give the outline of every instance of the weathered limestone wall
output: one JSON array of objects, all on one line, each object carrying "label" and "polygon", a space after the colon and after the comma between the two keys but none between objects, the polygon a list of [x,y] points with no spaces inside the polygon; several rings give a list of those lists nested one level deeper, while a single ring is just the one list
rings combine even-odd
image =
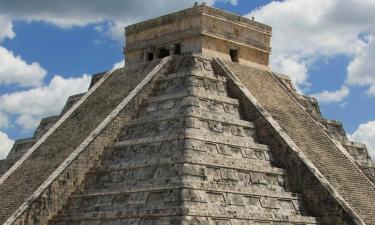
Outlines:
[{"label": "weathered limestone wall", "polygon": [[0,160],[0,176],[4,174],[16,161],[17,160],[11,159],[2,159],[4,160]]},{"label": "weathered limestone wall", "polygon": [[25,152],[34,144],[35,144],[36,140],[33,138],[26,138],[22,139],[19,139],[15,141],[12,148],[8,154],[7,158],[2,160],[0,160],[0,177],[19,159],[20,159]]},{"label": "weathered limestone wall", "polygon": [[269,53],[257,50],[252,48],[248,48],[240,43],[236,42],[226,41],[209,36],[204,36],[202,39],[203,44],[202,45],[202,54],[208,57],[216,57],[221,58],[228,61],[232,61],[231,60],[229,53],[231,49],[238,49],[239,64],[253,65],[256,64],[264,65],[268,65],[269,57]]},{"label": "weathered limestone wall", "polygon": [[172,34],[179,33],[196,28],[199,28],[201,23],[199,16],[202,10],[196,10],[199,8],[189,8],[191,9],[184,10],[153,19],[149,20],[126,27],[126,45],[129,49],[133,45],[146,41],[158,39]]},{"label": "weathered limestone wall", "polygon": [[[214,55],[216,51],[218,56],[228,57],[230,49],[238,49],[241,60],[250,61],[264,65],[268,65],[268,57],[271,50],[270,45],[271,31],[270,27],[237,15],[228,13],[224,11],[201,5],[154,19],[132,25],[126,28],[126,46],[125,50],[127,62],[129,64],[145,61],[148,53],[153,53],[157,58],[159,48],[164,47],[171,49],[171,54],[173,54],[173,44],[181,44],[181,53],[211,53],[208,55]],[[205,51],[201,48],[208,49]]]},{"label": "weathered limestone wall", "polygon": [[106,74],[106,72],[103,72],[99,73],[93,74],[91,80],[89,88],[90,89]]},{"label": "weathered limestone wall", "polygon": [[250,23],[246,23],[223,16],[224,17],[219,17],[214,13],[210,14],[210,12],[203,12],[202,21],[202,29],[205,34],[211,35],[221,39],[225,39],[225,41],[229,41],[241,43],[260,49],[268,53],[270,50],[271,29],[269,28],[262,29],[255,27]]},{"label": "weathered limestone wall", "polygon": [[56,214],[61,207],[65,204],[71,193],[78,189],[85,178],[87,172],[98,163],[101,156],[105,148],[112,144],[120,132],[122,127],[136,116],[139,105],[146,99],[153,88],[158,75],[162,75],[168,61],[164,60],[149,73],[145,77],[121,102],[100,124],[70,156],[59,167],[43,184],[32,196],[30,200],[24,203],[19,213],[11,217],[4,225],[21,225],[25,224],[30,225],[34,225],[47,224],[51,217]]},{"label": "weathered limestone wall", "polygon": [[318,101],[313,97],[306,96],[299,94],[293,85],[289,77],[285,76],[286,75],[275,74],[281,83],[291,95],[293,95],[310,115],[314,118],[331,137],[341,143],[342,145],[347,151],[354,159],[358,165],[369,179],[375,183],[375,162],[373,162],[366,147],[366,145],[348,140],[347,135],[344,129],[343,124],[339,121],[325,119],[321,112]]},{"label": "weathered limestone wall", "polygon": [[41,120],[39,125],[35,131],[33,137],[34,140],[38,140],[41,137],[57,122],[60,117],[60,115],[58,116],[53,116],[45,118],[44,118]]},{"label": "weathered limestone wall", "polygon": [[51,133],[45,141],[41,143],[39,147],[35,149],[27,159],[21,164],[7,177],[3,176],[0,185],[0,196],[1,202],[0,223],[2,223],[23,203],[70,154],[98,125],[120,102],[144,77],[152,68],[156,65],[157,61],[146,65],[142,64],[125,69],[120,69],[115,72],[91,95],[53,132]]},{"label": "weathered limestone wall", "polygon": [[66,113],[72,106],[78,102],[85,93],[80,93],[82,94],[78,94],[71,96],[70,95],[67,101],[60,114],[60,116]]},{"label": "weathered limestone wall", "polygon": [[141,106],[135,107],[138,111],[137,116],[124,126],[115,143],[104,152],[100,165],[90,171],[80,189],[74,193],[60,213],[50,221],[49,225],[80,225],[84,224],[139,225],[223,224],[228,225],[252,224],[275,225],[285,224],[292,225],[311,225],[320,224],[319,219],[308,213],[301,201],[300,194],[289,192],[287,175],[284,170],[273,166],[268,147],[257,143],[253,122],[244,120],[239,110],[239,100],[227,97],[226,78],[213,73],[210,60],[195,55],[191,56],[175,57],[168,70],[158,81],[151,95]]},{"label": "weathered limestone wall", "polygon": [[[325,224],[363,224],[363,220],[372,225],[373,203],[365,197],[374,194],[374,189],[370,182],[356,168],[342,165],[344,163],[348,163],[337,151],[328,149],[333,144],[323,140],[328,136],[322,136],[314,123],[308,123],[307,118],[300,110],[290,97],[283,92],[283,90],[271,76],[269,71],[263,71],[237,64],[230,64],[228,71],[232,71],[241,79],[240,84],[237,77],[233,80],[238,83],[230,88],[235,96],[243,100],[246,105],[243,109],[255,122],[261,142],[270,145],[274,155],[276,164],[287,169],[288,173],[291,177],[292,190],[302,192],[309,209],[316,215],[322,218]],[[245,97],[246,89],[242,84],[242,81],[250,92]],[[352,185],[356,186],[357,192],[352,192]],[[302,127],[297,124],[304,120]],[[334,159],[328,154],[335,154]],[[249,102],[251,98],[256,102]],[[335,176],[328,175],[334,172]],[[345,180],[339,177],[346,176]],[[317,148],[322,149],[318,153]],[[346,172],[343,174],[344,167]]]},{"label": "weathered limestone wall", "polygon": [[26,138],[22,139],[16,140],[10,152],[9,153],[7,158],[10,159],[17,159],[21,157],[27,149],[29,149],[35,142],[36,141],[32,138]]}]

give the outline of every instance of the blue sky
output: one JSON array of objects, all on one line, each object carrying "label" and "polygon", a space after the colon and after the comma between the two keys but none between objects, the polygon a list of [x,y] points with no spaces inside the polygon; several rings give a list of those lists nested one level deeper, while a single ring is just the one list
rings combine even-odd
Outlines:
[{"label": "blue sky", "polygon": [[[84,92],[87,88],[92,74],[108,70],[123,59],[122,51],[124,43],[123,26],[194,5],[194,0],[155,0],[152,6],[145,0],[127,0],[117,1],[92,0],[88,6],[84,0],[59,0],[47,2],[39,0],[24,1],[20,0],[0,0],[0,159],[4,157],[15,139],[31,136],[41,117],[58,114],[69,95]],[[290,76],[300,91],[307,95],[314,95],[319,99],[322,112],[328,118],[342,121],[346,130],[353,139],[367,143],[372,152],[375,146],[375,66],[373,62],[375,55],[375,5],[374,0],[294,0],[280,1],[258,0],[207,0],[207,4],[248,17],[254,16],[257,21],[263,22],[273,27],[271,66],[273,70]]]}]

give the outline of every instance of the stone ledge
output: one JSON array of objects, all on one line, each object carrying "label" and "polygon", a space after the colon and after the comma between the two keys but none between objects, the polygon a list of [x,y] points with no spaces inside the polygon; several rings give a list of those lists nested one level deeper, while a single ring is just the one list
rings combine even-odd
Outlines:
[{"label": "stone ledge", "polygon": [[[112,219],[120,219],[131,218],[148,217],[153,218],[158,217],[177,216],[175,215],[210,217],[211,217],[223,220],[228,219],[247,220],[256,221],[260,220],[266,222],[290,222],[301,223],[316,224],[317,222],[316,218],[304,216],[296,215],[284,215],[280,214],[268,213],[257,212],[257,210],[252,211],[246,210],[242,211],[236,210],[231,211],[231,210],[226,211],[224,210],[213,210],[213,212],[208,213],[206,205],[202,205],[201,207],[195,207],[189,210],[185,207],[174,207],[172,206],[166,209],[160,208],[161,209],[140,210],[137,212],[133,212],[129,210],[116,210],[105,212],[97,212],[77,214],[70,214],[62,215],[62,217],[55,219],[56,221],[63,220],[69,221],[80,220],[90,220],[93,218],[101,218],[105,220]],[[68,218],[70,219],[63,219]]]},{"label": "stone ledge", "polygon": [[222,137],[220,139],[219,137],[211,136],[200,131],[194,130],[189,130],[182,136],[160,135],[154,137],[148,138],[138,138],[127,140],[119,141],[112,145],[114,147],[120,147],[126,145],[136,145],[166,141],[174,140],[189,139],[199,140],[209,142],[225,144],[234,146],[245,147],[264,150],[265,151],[269,151],[267,145],[255,143],[255,142],[247,138],[233,137],[226,139]]},{"label": "stone ledge", "polygon": [[248,185],[236,185],[234,189],[234,187],[223,187],[223,185],[219,185],[212,182],[204,181],[200,181],[190,180],[187,178],[182,181],[181,179],[181,184],[155,185],[151,185],[148,187],[138,188],[135,191],[134,188],[110,188],[90,190],[85,190],[84,192],[78,193],[72,196],[74,198],[90,197],[94,196],[111,195],[116,195],[132,193],[141,192],[151,192],[163,190],[178,189],[184,189],[199,190],[208,192],[219,193],[226,193],[241,194],[251,196],[261,196],[280,199],[288,199],[299,200],[303,197],[301,195],[290,192],[283,192],[279,190],[270,190],[270,188],[257,184],[252,183]]},{"label": "stone ledge", "polygon": [[238,23],[244,24],[247,26],[252,26],[256,29],[271,34],[272,28],[269,26],[249,19],[235,14],[229,13],[225,11],[210,7],[201,5],[166,15],[152,19],[126,27],[126,34],[128,35],[150,28],[157,26],[169,24],[174,22],[183,18],[193,17],[206,12],[207,13],[222,18],[235,21]]},{"label": "stone ledge", "polygon": [[164,81],[174,79],[193,77],[211,80],[219,82],[226,82],[226,78],[225,77],[215,76],[217,77],[212,76],[208,76],[199,72],[195,72],[194,71],[190,72],[180,72],[166,75],[166,76],[160,79],[160,81]]},{"label": "stone ledge", "polygon": [[[189,124],[189,121],[194,120],[203,120],[210,121],[219,122],[224,124],[235,125],[247,128],[253,128],[255,127],[254,123],[236,118],[229,117],[226,115],[222,116],[208,115],[202,114],[196,111],[191,112],[193,111],[186,110],[184,114],[178,116],[166,114],[160,117],[154,118],[146,116],[138,119],[134,119],[131,123],[127,124],[127,127],[145,124],[162,122],[163,121],[176,120],[174,119],[181,120],[185,120],[187,121],[186,126],[190,126],[192,127],[193,126]],[[152,121],[148,120],[152,118],[153,119]]]},{"label": "stone ledge", "polygon": [[210,95],[209,97],[204,93],[197,91],[193,90],[195,91],[184,91],[177,93],[168,94],[151,97],[147,101],[151,103],[154,102],[167,101],[173,99],[189,97],[194,97],[207,100],[211,100],[215,101],[229,104],[238,106],[239,104],[238,100],[236,99],[225,96]]}]

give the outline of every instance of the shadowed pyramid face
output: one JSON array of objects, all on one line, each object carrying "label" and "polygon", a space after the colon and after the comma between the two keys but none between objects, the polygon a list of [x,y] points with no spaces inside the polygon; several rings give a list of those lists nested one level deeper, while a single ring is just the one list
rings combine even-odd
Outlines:
[{"label": "shadowed pyramid face", "polygon": [[83,188],[70,199],[62,212],[49,223],[54,225],[97,224],[135,224],[139,225],[160,224],[275,224],[280,221],[284,224],[316,224],[315,218],[307,216],[301,205],[299,196],[288,191],[285,170],[272,166],[269,147],[258,143],[254,123],[242,119],[240,111],[240,102],[228,95],[226,78],[215,74],[209,60],[199,57],[182,57],[174,60],[171,64],[168,72],[163,75],[148,100],[141,105],[138,116],[123,128],[117,142],[107,149],[99,167],[91,171],[87,177]]}]

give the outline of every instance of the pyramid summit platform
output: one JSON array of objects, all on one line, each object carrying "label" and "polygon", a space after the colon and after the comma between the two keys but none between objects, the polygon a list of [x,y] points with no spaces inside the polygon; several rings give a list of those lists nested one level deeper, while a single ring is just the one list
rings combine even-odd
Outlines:
[{"label": "pyramid summit platform", "polygon": [[273,72],[269,66],[271,27],[249,19],[204,5],[198,5],[190,8],[126,27],[125,68],[94,75],[89,89],[86,93],[70,97],[60,115],[43,119],[31,138],[16,141],[8,157],[0,162],[0,224],[9,225],[248,225],[345,225],[358,224],[375,225],[375,166],[363,144],[349,141],[340,122],[326,119],[322,116],[316,98],[300,95],[287,76]]}]

